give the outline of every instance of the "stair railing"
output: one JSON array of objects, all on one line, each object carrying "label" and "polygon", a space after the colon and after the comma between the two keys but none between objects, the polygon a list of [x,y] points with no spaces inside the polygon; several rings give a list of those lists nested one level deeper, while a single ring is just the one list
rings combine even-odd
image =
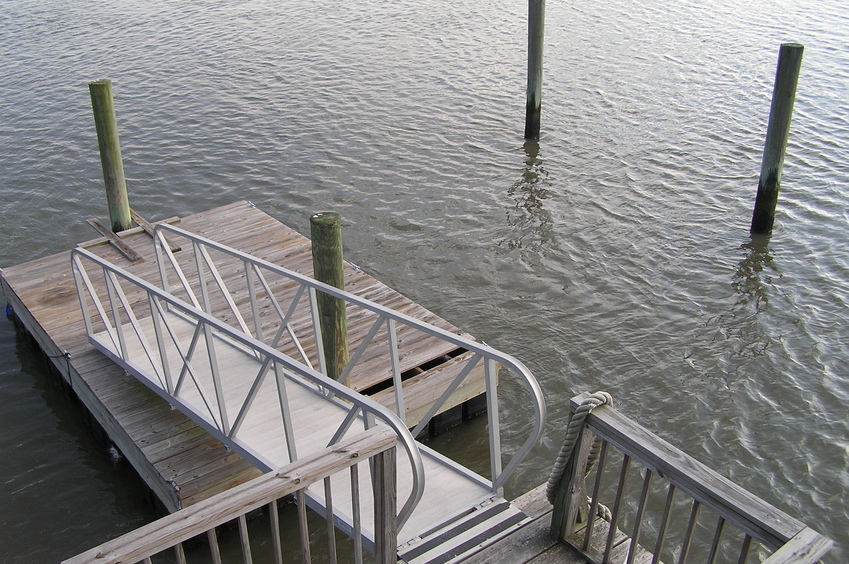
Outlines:
[{"label": "stair railing", "polygon": [[[398,530],[406,522],[423,494],[425,478],[422,458],[417,444],[407,428],[394,413],[379,404],[282,353],[85,249],[77,248],[71,252],[72,270],[83,314],[85,329],[92,344],[143,382],[172,405],[176,405],[203,428],[264,471],[278,467],[240,439],[240,426],[249,412],[266,377],[272,373],[276,386],[280,420],[285,434],[290,462],[298,460],[298,429],[293,426],[291,415],[296,406],[290,404],[287,391],[293,386],[309,386],[326,401],[331,401],[347,411],[347,415],[334,433],[328,447],[342,440],[358,420],[366,430],[380,423],[392,429],[409,460],[413,476],[411,490],[397,517]],[[259,368],[251,378],[249,388],[235,411],[227,408],[227,379],[220,369],[221,355],[233,350],[239,350]],[[200,395],[200,400],[188,401],[189,391]],[[239,380],[244,381],[244,374],[239,374]]]},{"label": "stair railing", "polygon": [[[490,453],[490,481],[486,480],[458,465],[454,465],[497,493],[542,435],[545,417],[545,405],[541,389],[533,375],[520,361],[485,344],[407,315],[368,299],[368,290],[361,296],[327,285],[307,276],[169,224],[156,225],[154,240],[162,287],[167,291],[183,296],[197,307],[222,319],[240,331],[296,358],[306,366],[325,371],[316,295],[321,292],[347,302],[349,319],[355,315],[367,317],[371,324],[370,329],[358,344],[338,378],[342,382],[369,359],[379,356],[388,360],[395,396],[395,411],[402,421],[407,421],[403,367],[406,355],[415,353],[412,343],[424,336],[432,337],[453,348],[469,351],[471,355],[450,383],[446,385],[422,419],[413,427],[412,436],[419,436],[433,417],[445,407],[456,390],[467,383],[474,369],[483,365],[484,374]],[[499,378],[506,373],[513,376],[529,395],[531,428],[525,432],[525,438],[504,466],[502,459],[502,441],[497,389]],[[173,253],[166,238],[179,241],[182,251]],[[387,350],[377,355],[373,350],[383,348]],[[522,414],[524,422],[529,414],[526,410]]]}]

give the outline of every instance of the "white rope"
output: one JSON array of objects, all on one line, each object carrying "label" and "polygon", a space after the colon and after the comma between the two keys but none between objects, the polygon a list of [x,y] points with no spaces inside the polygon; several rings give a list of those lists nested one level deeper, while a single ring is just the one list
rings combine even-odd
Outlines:
[{"label": "white rope", "polygon": [[[601,405],[613,405],[612,396],[606,392],[597,392],[588,396],[578,407],[575,412],[570,418],[563,443],[549,478],[546,492],[548,501],[553,504],[557,486],[571,458],[574,448],[587,416],[593,409]],[[600,447],[600,441],[597,437],[592,446],[585,475],[588,475],[597,459]]]}]

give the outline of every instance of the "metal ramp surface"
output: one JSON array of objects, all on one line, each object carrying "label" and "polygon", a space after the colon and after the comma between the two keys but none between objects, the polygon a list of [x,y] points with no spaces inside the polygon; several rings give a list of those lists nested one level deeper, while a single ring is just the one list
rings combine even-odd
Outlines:
[{"label": "metal ramp surface", "polygon": [[[227,287],[220,262],[216,265],[209,248],[218,252],[239,253],[178,229],[169,227],[169,237],[187,237],[195,251],[196,272],[187,274],[171,254],[161,232],[157,249],[163,281],[159,286],[140,279],[80,248],[72,253],[73,269],[89,338],[93,345],[236,452],[267,472],[372,426],[385,425],[395,430],[399,449],[397,477],[399,555],[410,563],[446,562],[493,542],[517,526],[526,517],[498,495],[505,479],[539,436],[544,409],[536,381],[528,380],[531,394],[537,401],[537,423],[529,438],[503,469],[494,382],[498,365],[518,366],[527,380],[529,373],[514,359],[452,333],[444,336],[472,350],[476,357],[452,384],[456,388],[478,361],[486,365],[490,416],[490,439],[493,479],[487,479],[415,441],[403,420],[403,384],[398,377],[399,415],[322,374],[312,366],[306,349],[315,349],[320,358],[319,332],[312,328],[313,346],[296,336],[291,321],[300,296],[307,294],[314,314],[315,292],[326,292],[376,312],[379,318],[375,325],[394,331],[394,324],[427,325],[309,279],[301,279],[285,272],[300,285],[289,305],[278,303],[261,269],[283,271],[254,257],[238,255],[245,274],[228,275],[255,283],[262,290],[242,292],[250,297],[241,307],[255,313],[262,309],[256,302],[264,294],[281,316],[271,344],[263,341],[257,314],[254,334],[239,309],[239,301]],[[336,526],[351,533],[351,482],[340,477],[332,485]],[[234,314],[213,316],[209,288],[214,285],[227,294],[223,300]],[[297,360],[279,351],[281,335],[288,334],[303,356]],[[181,281],[184,301],[169,291],[166,272],[170,264]],[[324,488],[311,488],[310,501],[317,510],[324,507]],[[360,509],[365,524],[371,519],[370,495],[364,495]],[[372,481],[366,472],[357,480],[361,492],[371,492]],[[373,533],[363,528],[365,544],[372,543]],[[424,327],[426,331],[439,334],[439,329]],[[450,396],[450,385],[441,400]],[[194,294],[203,294],[203,304]]]}]

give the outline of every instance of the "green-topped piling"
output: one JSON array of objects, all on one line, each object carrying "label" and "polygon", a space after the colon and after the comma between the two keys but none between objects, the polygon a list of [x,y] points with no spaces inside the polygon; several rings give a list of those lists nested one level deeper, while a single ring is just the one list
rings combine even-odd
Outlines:
[{"label": "green-topped piling", "polygon": [[[319,212],[310,217],[314,276],[316,280],[340,289],[345,288],[341,227],[341,219],[338,213],[331,212]],[[349,360],[347,337],[346,303],[341,299],[319,292],[317,298],[323,348],[327,375],[336,380]]]},{"label": "green-topped piling", "polygon": [[132,222],[123,167],[111,82],[107,80],[99,80],[88,83],[91,97],[105,186],[111,226],[112,231],[117,233],[132,227]]}]

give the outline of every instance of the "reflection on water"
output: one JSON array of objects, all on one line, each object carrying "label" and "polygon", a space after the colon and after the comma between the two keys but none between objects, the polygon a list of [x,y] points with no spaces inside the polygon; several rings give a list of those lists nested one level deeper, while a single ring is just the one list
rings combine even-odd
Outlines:
[{"label": "reflection on water", "polygon": [[780,279],[781,275],[774,260],[770,253],[768,236],[753,235],[751,241],[739,247],[745,251],[745,256],[740,262],[732,281],[732,285],[739,298],[737,306],[752,306],[755,312],[763,311],[768,307],[773,283],[773,276]]},{"label": "reflection on water", "polygon": [[554,238],[554,228],[551,214],[544,205],[551,189],[548,172],[539,156],[540,147],[538,142],[529,140],[524,143],[525,160],[521,178],[508,188],[507,195],[516,203],[507,212],[507,223],[512,229],[513,235],[499,243],[510,249],[524,249],[535,253],[545,249]]}]

